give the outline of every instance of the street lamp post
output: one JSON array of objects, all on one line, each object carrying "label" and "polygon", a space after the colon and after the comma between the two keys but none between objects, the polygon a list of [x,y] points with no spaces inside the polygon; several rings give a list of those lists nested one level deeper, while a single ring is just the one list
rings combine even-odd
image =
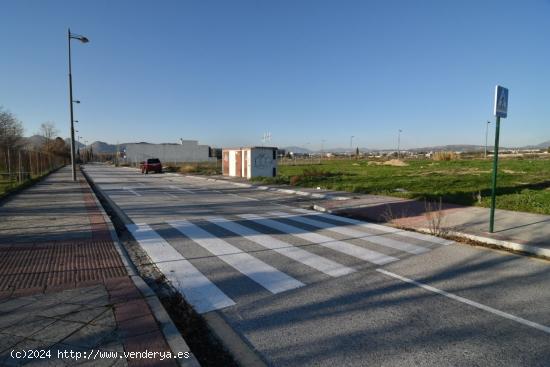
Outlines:
[{"label": "street lamp post", "polygon": [[80,140],[82,137],[83,136],[78,136],[77,139],[77,151],[78,159],[80,162]]},{"label": "street lamp post", "polygon": [[489,124],[492,122],[488,121],[487,120],[486,126],[485,143],[485,151],[484,155],[485,159],[487,158],[488,146],[488,130]]},{"label": "street lamp post", "polygon": [[80,103],[80,101],[74,101],[72,91],[72,76],[71,53],[71,39],[76,39],[83,43],[90,42],[87,38],[81,35],[72,34],[69,27],[68,32],[68,50],[69,72],[69,89],[70,121],[71,143],[71,156],[72,176],[72,180],[76,182],[76,176],[75,153],[75,136],[73,114],[73,103]]},{"label": "street lamp post", "polygon": [[397,145],[398,157],[397,157],[399,160],[400,156],[400,136],[402,131],[400,128],[398,131],[398,147]]},{"label": "street lamp post", "polygon": [[350,136],[350,159],[351,159],[353,152],[353,150],[352,145],[354,136]]}]

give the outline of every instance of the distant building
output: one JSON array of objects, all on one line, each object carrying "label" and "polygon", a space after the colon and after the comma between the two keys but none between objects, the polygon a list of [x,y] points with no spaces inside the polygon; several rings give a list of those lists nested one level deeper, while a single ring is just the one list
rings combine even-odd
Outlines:
[{"label": "distant building", "polygon": [[181,140],[181,144],[169,143],[158,144],[144,143],[129,143],[125,145],[125,150],[123,156],[126,163],[135,164],[150,158],[158,158],[164,164],[174,163],[174,164],[186,162],[203,162],[216,161],[216,158],[210,156],[210,147],[206,145],[199,145],[197,141],[193,140]]},{"label": "distant building", "polygon": [[253,177],[275,177],[277,174],[277,147],[242,147],[240,148],[224,148],[222,152],[222,159],[223,175],[237,177],[245,177],[249,179]]}]

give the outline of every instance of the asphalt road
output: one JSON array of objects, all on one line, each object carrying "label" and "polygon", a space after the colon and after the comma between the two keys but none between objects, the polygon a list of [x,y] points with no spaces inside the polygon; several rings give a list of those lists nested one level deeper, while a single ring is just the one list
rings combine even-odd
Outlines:
[{"label": "asphalt road", "polygon": [[189,177],[168,175],[141,175],[137,170],[89,164],[85,169],[95,182],[133,222],[127,227],[155,264],[200,314],[218,313],[271,366],[550,366],[550,263],[503,252],[451,243],[440,239],[304,210],[307,200],[293,195],[235,186],[230,183],[207,181]]}]

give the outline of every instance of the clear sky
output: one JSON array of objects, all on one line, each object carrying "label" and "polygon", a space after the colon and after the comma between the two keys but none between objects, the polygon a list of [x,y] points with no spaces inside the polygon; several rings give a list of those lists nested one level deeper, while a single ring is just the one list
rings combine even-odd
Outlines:
[{"label": "clear sky", "polygon": [[83,102],[74,109],[80,132],[88,141],[127,142],[133,141],[176,142],[180,137],[215,146],[260,144],[263,132],[270,131],[273,137],[271,144],[280,146],[297,145],[317,150],[325,139],[325,147],[349,147],[350,136],[354,134],[354,145],[371,148],[395,148],[398,129],[402,129],[402,147],[448,144],[483,144],[486,121],[492,117],[494,85],[499,84],[510,88],[509,117],[502,122],[501,143],[509,147],[550,141],[550,0],[505,1],[501,0],[425,1],[402,0],[354,1],[289,0],[151,1],[53,1],[0,0],[0,104],[18,116],[24,123],[27,135],[32,135],[43,121],[54,121],[64,137],[68,135],[67,27],[90,38],[90,44],[73,43],[74,98]]}]

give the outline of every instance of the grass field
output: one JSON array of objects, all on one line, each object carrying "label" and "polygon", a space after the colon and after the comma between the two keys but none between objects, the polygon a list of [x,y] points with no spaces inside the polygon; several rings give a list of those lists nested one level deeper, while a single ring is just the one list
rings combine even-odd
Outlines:
[{"label": "grass field", "polygon": [[[440,161],[424,160],[405,160],[401,166],[399,160],[392,165],[379,161],[355,160],[344,160],[324,161],[320,164],[290,166],[284,165],[279,167],[280,176],[275,179],[264,179],[263,182],[284,183],[299,186],[324,188],[359,193],[379,194],[410,198],[442,199],[444,202],[488,207],[490,203],[490,196],[492,160],[469,160]],[[499,164],[497,208],[545,214],[550,214],[550,159],[501,159]]]}]

